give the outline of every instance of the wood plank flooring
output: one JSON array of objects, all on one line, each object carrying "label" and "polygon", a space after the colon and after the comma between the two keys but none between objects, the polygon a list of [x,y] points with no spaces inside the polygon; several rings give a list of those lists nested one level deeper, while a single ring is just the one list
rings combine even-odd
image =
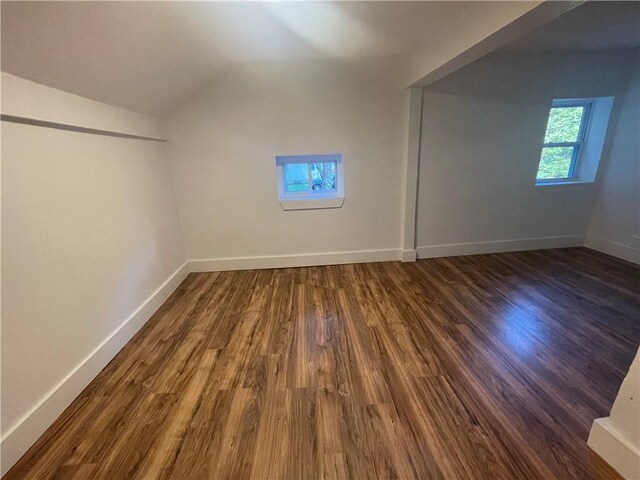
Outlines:
[{"label": "wood plank flooring", "polygon": [[275,479],[350,478],[487,479],[618,478],[615,472],[585,445],[593,418],[606,416],[640,341],[639,270],[635,266],[586,249],[565,249],[425,260],[406,264],[398,262],[288,269],[191,274],[166,303],[4,478],[13,479]]}]

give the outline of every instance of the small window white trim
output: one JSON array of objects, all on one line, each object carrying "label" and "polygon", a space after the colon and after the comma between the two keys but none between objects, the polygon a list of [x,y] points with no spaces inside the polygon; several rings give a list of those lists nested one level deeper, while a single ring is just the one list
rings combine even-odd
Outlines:
[{"label": "small window white trim", "polygon": [[[342,207],[344,200],[344,171],[342,154],[312,154],[310,155],[290,155],[276,156],[277,186],[280,206],[284,210],[302,210],[315,209],[338,208]],[[285,178],[284,165],[292,163],[322,163],[324,162],[336,162],[336,190],[333,192],[320,192],[312,191],[297,193],[285,192]]]}]

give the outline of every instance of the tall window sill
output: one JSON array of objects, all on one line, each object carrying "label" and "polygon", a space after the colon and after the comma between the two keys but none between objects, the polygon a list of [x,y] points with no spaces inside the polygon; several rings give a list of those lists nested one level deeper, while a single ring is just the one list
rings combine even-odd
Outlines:
[{"label": "tall window sill", "polygon": [[535,191],[539,192],[542,194],[576,194],[587,191],[594,187],[595,183],[592,181],[561,181],[557,182],[548,182],[536,183],[534,187]]},{"label": "tall window sill", "polygon": [[590,185],[594,183],[593,181],[568,180],[566,181],[541,182],[536,182],[535,185],[537,187],[545,187],[557,186],[580,185]]},{"label": "tall window sill", "polygon": [[331,197],[325,197],[315,198],[311,197],[297,198],[280,198],[279,202],[282,209],[286,211],[291,210],[303,210],[322,209],[341,208],[344,202],[344,196],[333,196]]}]

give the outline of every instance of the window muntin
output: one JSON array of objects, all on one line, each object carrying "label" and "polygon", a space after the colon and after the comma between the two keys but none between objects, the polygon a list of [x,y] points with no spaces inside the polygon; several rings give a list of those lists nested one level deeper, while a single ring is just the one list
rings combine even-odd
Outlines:
[{"label": "window muntin", "polygon": [[554,101],[550,110],[536,179],[537,183],[572,180],[576,178],[577,167],[583,149],[591,107],[591,101],[564,100],[562,101]]}]

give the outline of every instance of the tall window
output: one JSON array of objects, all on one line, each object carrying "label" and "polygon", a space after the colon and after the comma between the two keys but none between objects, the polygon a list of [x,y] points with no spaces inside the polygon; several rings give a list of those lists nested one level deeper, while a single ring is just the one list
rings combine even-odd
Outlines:
[{"label": "tall window", "polygon": [[583,100],[554,100],[549,114],[543,146],[536,179],[537,183],[553,182],[576,179],[577,170],[584,147],[587,128],[591,112],[592,102]]}]

